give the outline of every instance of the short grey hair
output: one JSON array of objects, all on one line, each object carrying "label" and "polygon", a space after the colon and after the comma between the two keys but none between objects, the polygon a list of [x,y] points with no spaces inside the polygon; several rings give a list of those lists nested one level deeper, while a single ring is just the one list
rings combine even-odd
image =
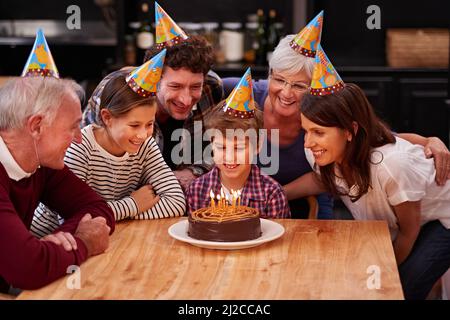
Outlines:
[{"label": "short grey hair", "polygon": [[301,71],[305,71],[310,78],[312,77],[312,73],[314,66],[314,58],[309,58],[295,51],[290,47],[289,43],[293,40],[296,35],[294,33],[283,38],[279,43],[275,49],[269,63],[270,70],[273,70],[281,72],[286,72],[289,74],[295,74]]},{"label": "short grey hair", "polygon": [[0,88],[0,130],[6,130],[22,128],[29,117],[35,115],[42,115],[47,123],[52,123],[61,104],[63,99],[67,95],[76,95],[80,100],[80,104],[84,97],[84,91],[74,80],[58,79],[51,77],[18,77],[10,80]]}]

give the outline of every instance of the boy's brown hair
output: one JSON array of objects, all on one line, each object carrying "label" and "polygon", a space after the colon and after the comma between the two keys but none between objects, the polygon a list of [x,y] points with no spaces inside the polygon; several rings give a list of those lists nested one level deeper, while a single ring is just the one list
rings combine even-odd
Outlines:
[{"label": "boy's brown hair", "polygon": [[258,131],[263,128],[263,113],[257,107],[254,111],[254,117],[246,119],[244,119],[228,115],[223,109],[225,104],[225,100],[222,100],[221,102],[211,109],[205,116],[205,125],[207,129],[216,129],[220,131],[224,136],[227,129],[241,129],[245,131],[252,129]]}]

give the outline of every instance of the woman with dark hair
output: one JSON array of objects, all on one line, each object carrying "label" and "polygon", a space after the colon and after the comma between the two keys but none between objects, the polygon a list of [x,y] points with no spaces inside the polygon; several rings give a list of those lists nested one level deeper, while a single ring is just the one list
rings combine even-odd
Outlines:
[{"label": "woman with dark hair", "polygon": [[393,246],[406,299],[424,299],[436,281],[443,275],[450,265],[450,183],[439,187],[435,181],[436,170],[432,159],[426,159],[422,147],[411,143],[395,135],[378,119],[363,92],[358,86],[350,83],[344,84],[323,51],[319,48],[309,93],[302,100],[302,125],[305,131],[305,146],[308,159],[320,178],[317,182],[321,183],[324,189],[341,198],[356,220],[384,220],[388,223],[393,241]]},{"label": "woman with dark hair", "polygon": [[[302,198],[314,194],[312,189],[300,193],[299,185],[304,175],[308,175],[312,170],[306,159],[303,147],[304,139],[304,133],[300,116],[300,104],[303,96],[307,93],[312,74],[317,45],[320,41],[322,17],[321,13],[296,35],[289,35],[282,39],[275,49],[269,63],[269,76],[267,80],[254,81],[253,87],[255,100],[260,108],[264,113],[264,129],[268,129],[269,135],[264,144],[262,154],[266,154],[266,150],[278,149],[278,169],[276,173],[270,173],[266,171],[267,164],[259,163],[260,167],[283,186],[294,218],[306,218],[306,212]],[[445,163],[450,161],[450,153],[441,140],[434,137],[426,138],[413,134],[398,134],[412,143],[424,145],[427,154],[435,159],[438,172],[436,179],[441,184],[445,183],[450,170],[445,167]],[[333,218],[333,200],[328,193],[323,193],[317,196],[319,207],[318,218],[323,219]],[[238,78],[225,78],[223,81],[225,94],[229,95],[240,79]],[[276,131],[279,135],[271,137],[270,133]]]}]

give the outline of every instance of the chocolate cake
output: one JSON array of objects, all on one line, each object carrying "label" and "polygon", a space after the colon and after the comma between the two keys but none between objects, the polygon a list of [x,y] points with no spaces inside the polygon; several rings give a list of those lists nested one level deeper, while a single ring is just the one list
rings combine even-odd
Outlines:
[{"label": "chocolate cake", "polygon": [[232,242],[252,240],[261,237],[261,228],[259,214],[259,210],[244,206],[236,206],[232,208],[221,209],[216,208],[212,211],[210,207],[199,209],[191,213],[188,218],[189,223],[188,234],[192,238],[201,240],[223,242]]}]

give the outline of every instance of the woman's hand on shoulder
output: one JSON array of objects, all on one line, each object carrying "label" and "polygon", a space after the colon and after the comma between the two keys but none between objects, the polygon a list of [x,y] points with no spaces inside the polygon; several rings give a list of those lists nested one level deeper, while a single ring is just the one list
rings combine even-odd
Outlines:
[{"label": "woman's hand on shoulder", "polygon": [[424,148],[425,154],[427,158],[434,158],[434,160],[436,171],[436,183],[441,186],[445,185],[447,179],[450,179],[450,152],[447,147],[439,138],[435,137],[427,138],[427,142]]},{"label": "woman's hand on shoulder", "polygon": [[443,186],[450,177],[450,152],[447,147],[443,142],[443,141],[436,137],[424,137],[417,134],[411,133],[398,133],[397,136],[406,140],[413,144],[423,145],[425,154],[426,158],[434,158],[434,160],[436,171],[436,182],[439,186]]}]

